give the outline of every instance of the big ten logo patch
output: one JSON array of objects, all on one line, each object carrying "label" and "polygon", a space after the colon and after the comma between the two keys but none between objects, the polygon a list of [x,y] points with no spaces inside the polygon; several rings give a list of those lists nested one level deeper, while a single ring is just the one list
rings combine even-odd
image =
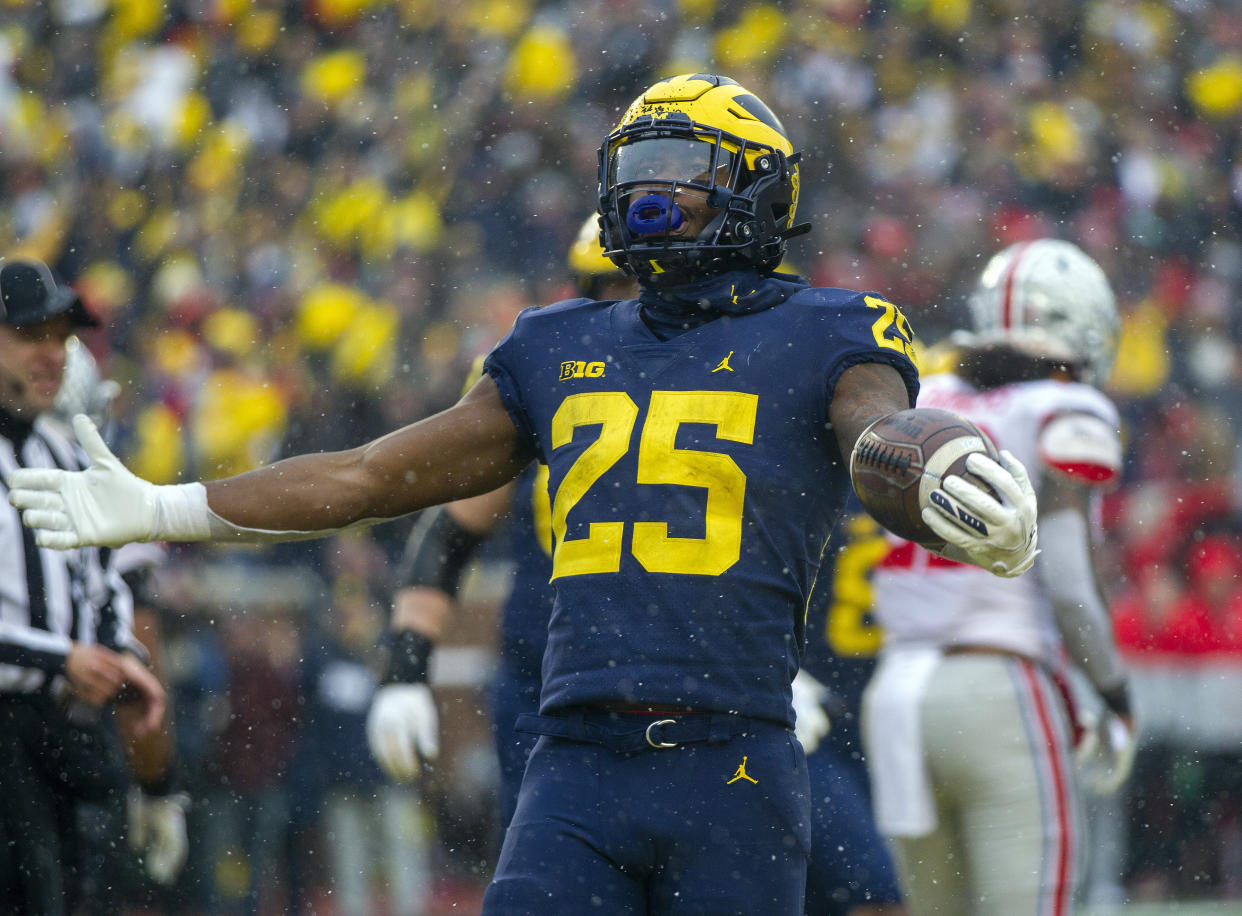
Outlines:
[{"label": "big ten logo patch", "polygon": [[605,370],[605,363],[601,361],[588,362],[584,361],[565,361],[561,363],[559,381],[575,378],[599,378],[604,376]]}]

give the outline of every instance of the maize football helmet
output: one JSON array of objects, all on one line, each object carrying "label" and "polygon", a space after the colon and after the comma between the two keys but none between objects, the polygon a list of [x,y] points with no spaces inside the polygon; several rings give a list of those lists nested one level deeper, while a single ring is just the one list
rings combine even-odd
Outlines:
[{"label": "maize football helmet", "polygon": [[605,256],[601,241],[598,217],[593,213],[582,224],[576,237],[569,250],[567,261],[570,271],[578,278],[586,278],[615,274],[620,270],[612,260]]},{"label": "maize football helmet", "polygon": [[637,295],[634,279],[604,254],[598,214],[592,213],[581,226],[578,234],[568,252],[567,262],[580,295],[596,300],[620,298],[632,298]]},{"label": "maize football helmet", "polygon": [[[808,230],[810,224],[794,225],[799,189],[798,158],[780,121],[760,99],[728,77],[694,74],[668,78],[650,87],[631,105],[599,150],[599,206],[605,255],[642,282],[660,286],[678,285],[735,268],[774,269],[784,257],[787,239]],[[687,215],[702,213],[701,226]]]},{"label": "maize football helmet", "polygon": [[1012,245],[993,256],[983,270],[968,301],[974,331],[954,337],[964,343],[1006,343],[1030,355],[1062,361],[1076,370],[1080,381],[1099,386],[1107,382],[1117,348],[1120,322],[1114,294],[1100,266],[1073,243],[1056,239],[1041,239]]}]

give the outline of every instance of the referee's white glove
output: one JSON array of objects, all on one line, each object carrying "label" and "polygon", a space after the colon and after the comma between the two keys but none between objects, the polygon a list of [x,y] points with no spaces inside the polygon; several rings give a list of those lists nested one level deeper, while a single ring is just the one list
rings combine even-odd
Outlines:
[{"label": "referee's white glove", "polygon": [[823,738],[829,734],[831,727],[831,721],[824,705],[830,695],[829,689],[815,678],[804,670],[799,670],[792,682],[793,704],[795,715],[795,734],[808,755],[814,752]]},{"label": "referee's white glove", "polygon": [[438,714],[430,686],[420,683],[389,683],[377,689],[367,717],[366,732],[371,753],[387,775],[396,782],[409,782],[421,773],[422,760],[432,760],[438,756],[439,744]]},{"label": "referee's white glove", "polygon": [[186,811],[189,801],[186,795],[179,793],[162,796],[152,796],[135,789],[130,795],[130,844],[140,855],[147,873],[154,881],[162,885],[172,885],[186,860],[188,849],[188,838],[186,824]]},{"label": "referee's white glove", "polygon": [[[1019,460],[1008,451],[1000,451],[1000,465],[983,453],[969,454],[966,468],[990,485],[1002,497],[1000,502],[980,487],[957,475],[947,477],[939,488],[931,492],[929,505],[922,507],[922,520],[949,545],[941,553],[947,558],[978,566],[1002,577],[1014,577],[1030,569],[1038,553],[1037,514],[1036,496],[1025,468]],[[976,525],[965,523],[964,518],[976,520]]]},{"label": "referee's white glove", "polygon": [[118,547],[131,542],[158,540],[206,540],[211,535],[205,488],[199,483],[165,486],[157,486],[132,474],[110,451],[91,420],[82,413],[73,418],[74,432],[91,465],[86,470],[74,472],[47,468],[20,468],[11,472],[7,481],[10,503],[22,511],[23,522],[36,531],[36,542],[44,548],[62,549],[93,545]]}]

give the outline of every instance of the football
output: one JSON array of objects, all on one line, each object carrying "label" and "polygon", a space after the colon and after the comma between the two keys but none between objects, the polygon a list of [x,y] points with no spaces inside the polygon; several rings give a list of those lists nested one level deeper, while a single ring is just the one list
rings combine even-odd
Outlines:
[{"label": "football", "polygon": [[999,462],[999,454],[992,440],[970,420],[952,411],[930,408],[903,410],[883,418],[868,428],[860,438],[851,457],[850,474],[857,495],[870,514],[892,533],[937,552],[946,545],[921,519],[921,507],[927,503],[927,496],[946,476],[959,475],[997,495],[986,482],[966,470],[966,460],[971,453],[981,452]]}]

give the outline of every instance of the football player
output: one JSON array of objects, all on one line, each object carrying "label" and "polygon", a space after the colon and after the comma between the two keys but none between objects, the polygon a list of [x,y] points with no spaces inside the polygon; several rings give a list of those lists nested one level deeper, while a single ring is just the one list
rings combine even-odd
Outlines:
[{"label": "football player", "polygon": [[[855,503],[848,521],[831,542],[844,541],[820,579],[832,600],[812,599],[804,666],[794,678],[795,731],[807,753],[814,814],[806,912],[810,914],[897,914],[898,891],[891,861],[874,826],[855,721],[859,698],[879,646],[878,629],[865,619],[870,606],[867,575],[887,547],[874,521]],[[428,639],[434,644],[452,607],[466,562],[501,520],[508,518],[507,545],[515,569],[511,590],[502,609],[499,666],[490,691],[493,728],[500,773],[498,822],[503,830],[512,815],[522,774],[535,736],[513,730],[518,715],[538,711],[540,668],[553,603],[550,513],[546,466],[535,462],[514,482],[491,493],[427,510],[411,533],[398,575],[393,614],[393,639]],[[424,680],[411,684],[391,682],[377,693],[367,725],[372,752],[391,778],[402,782],[418,776],[422,760],[438,753],[436,712]],[[593,299],[631,299],[638,291],[634,281],[603,255],[596,216],[585,220],[567,258],[580,294]]]},{"label": "football player", "polygon": [[891,856],[875,825],[858,721],[863,690],[874,669],[883,634],[872,615],[871,574],[889,550],[884,531],[852,496],[843,520],[834,531],[808,607],[806,649],[793,688],[797,733],[806,750],[812,799],[812,850],[808,867],[806,916],[898,916],[905,913]]},{"label": "football player", "polygon": [[988,262],[969,301],[972,329],[952,338],[959,346],[953,371],[925,377],[917,405],[949,409],[967,416],[1026,464],[1037,489],[1042,550],[1031,575],[1007,581],[931,554],[911,542],[898,542],[874,573],[875,612],[886,633],[881,661],[864,697],[864,734],[880,829],[893,839],[901,884],[913,914],[1063,913],[1072,908],[1082,846],[1073,770],[1074,724],[1065,666],[1080,667],[1109,711],[1093,744],[1106,759],[1094,775],[1100,789],[1116,788],[1128,769],[1133,740],[1127,678],[1112,637],[1110,617],[1092,568],[1098,494],[1120,477],[1122,457],[1118,412],[1101,390],[1114,358],[1119,322],[1112,290],[1101,268],[1074,244],[1052,238],[1007,247]]},{"label": "football player", "polygon": [[[878,295],[809,287],[803,278],[776,273],[796,223],[800,162],[780,121],[762,101],[729,78],[692,73],[659,81],[633,103],[600,148],[599,206],[606,254],[640,281],[639,298],[619,301],[572,300],[525,311],[485,360],[484,377],[452,408],[354,449],[292,457],[244,474],[205,483],[155,486],[129,473],[105,447],[86,417],[74,426],[94,464],[87,472],[15,471],[10,498],[48,547],[151,539],[256,541],[314,536],[497,489],[537,459],[548,465],[556,597],[543,659],[540,713],[520,719],[519,728],[537,734],[483,912],[802,913],[811,816],[805,756],[794,734],[791,686],[803,640],[804,608],[824,545],[850,490],[848,460],[867,425],[911,406],[919,388],[909,324],[897,308]],[[1002,452],[1002,464],[975,454],[968,465],[997,495],[960,477],[947,478],[923,511],[950,553],[1006,578],[1026,571],[1036,554],[1035,498],[1021,463]],[[985,524],[962,525],[953,507],[959,499]],[[400,664],[425,665],[422,646]]]},{"label": "football player", "polygon": [[[503,519],[509,518],[508,551],[514,566],[514,577],[500,617],[499,667],[491,687],[491,713],[499,770],[498,823],[503,831],[513,813],[523,770],[536,737],[513,729],[519,715],[538,711],[541,664],[553,602],[551,508],[547,487],[548,466],[534,461],[515,481],[495,491],[426,511],[412,530],[397,575],[389,640],[407,644],[405,651],[392,654],[398,659],[428,652],[440,635],[458,590],[463,570],[475,550]],[[373,754],[389,777],[402,782],[418,776],[422,759],[438,754],[438,720],[422,666],[416,671],[398,672],[390,668],[373,702],[368,721],[368,739]],[[597,215],[586,218],[568,254],[568,265],[580,295],[595,300],[631,299],[638,293],[635,282],[602,254]]]}]

